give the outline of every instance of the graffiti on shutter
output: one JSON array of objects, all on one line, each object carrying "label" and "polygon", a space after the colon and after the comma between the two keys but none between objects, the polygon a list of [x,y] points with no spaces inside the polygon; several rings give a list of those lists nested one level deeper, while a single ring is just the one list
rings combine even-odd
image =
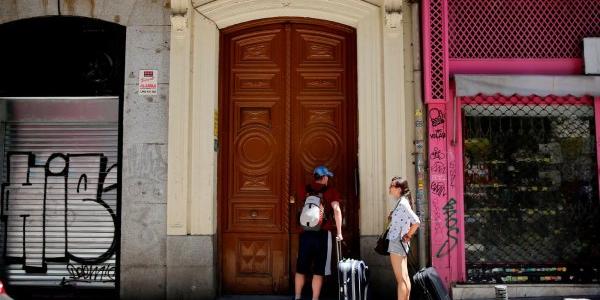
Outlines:
[{"label": "graffiti on shutter", "polygon": [[[108,116],[106,122],[80,120],[72,122],[59,121],[50,117],[37,122],[14,120],[3,122],[4,137],[2,151],[3,163],[0,212],[1,222],[0,249],[7,265],[10,284],[18,285],[84,285],[111,288],[115,287],[118,226],[117,206],[118,198],[118,117]],[[87,105],[84,98],[72,103],[74,107]],[[114,99],[105,105],[118,105],[118,100]]]}]

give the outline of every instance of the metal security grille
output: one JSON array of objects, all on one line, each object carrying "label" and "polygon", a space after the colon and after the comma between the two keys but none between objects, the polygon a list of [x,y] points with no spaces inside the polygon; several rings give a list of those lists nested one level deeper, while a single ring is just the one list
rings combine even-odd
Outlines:
[{"label": "metal security grille", "polygon": [[[26,100],[12,101],[7,105],[14,114],[7,118],[13,120],[3,122],[2,168],[1,236],[0,240],[1,250],[8,268],[9,282],[14,285],[49,286],[63,286],[68,285],[111,288],[115,288],[118,217],[117,208],[118,119],[114,114],[118,106],[118,99],[97,100],[80,99],[65,101]],[[33,112],[33,116],[21,113],[35,106],[46,112]],[[91,121],[63,121],[67,119],[85,119],[87,114]],[[99,122],[104,113],[108,122]],[[61,107],[70,107],[70,111],[62,111]],[[105,109],[100,109],[107,106],[116,106]],[[13,121],[20,118],[25,121]]]},{"label": "metal security grille", "polygon": [[581,104],[544,104],[469,104],[463,106],[465,233],[465,243],[468,281],[476,283],[575,282],[600,282],[600,210],[598,187],[594,111],[592,106]]},{"label": "metal security grille", "polygon": [[430,61],[431,95],[425,95],[437,100],[443,100],[445,97],[445,72],[444,53],[446,52],[444,40],[444,32],[446,29],[444,25],[444,13],[443,0],[431,0],[429,8],[430,38]]},{"label": "metal security grille", "polygon": [[600,36],[600,0],[550,0],[546,1],[530,0],[449,0],[449,54],[451,58],[470,59],[497,58],[582,58],[582,41],[584,37]]}]

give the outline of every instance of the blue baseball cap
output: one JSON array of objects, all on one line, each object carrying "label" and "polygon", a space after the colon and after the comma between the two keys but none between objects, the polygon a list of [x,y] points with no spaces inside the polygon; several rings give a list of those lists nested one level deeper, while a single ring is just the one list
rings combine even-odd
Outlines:
[{"label": "blue baseball cap", "polygon": [[316,167],[313,172],[314,175],[323,176],[333,177],[335,175],[326,167],[321,165]]}]

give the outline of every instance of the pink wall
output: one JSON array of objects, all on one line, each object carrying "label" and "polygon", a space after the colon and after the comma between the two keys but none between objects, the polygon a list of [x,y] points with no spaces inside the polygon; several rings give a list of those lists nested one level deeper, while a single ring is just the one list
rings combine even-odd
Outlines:
[{"label": "pink wall", "polygon": [[462,162],[461,149],[451,144],[452,130],[454,123],[452,102],[448,100],[453,98],[449,77],[449,72],[447,18],[448,13],[446,0],[424,0],[422,13],[423,27],[423,32],[424,97],[427,107],[428,134],[429,196],[430,227],[431,233],[430,247],[432,263],[447,286],[451,282],[464,281],[465,277],[464,248],[464,216],[461,197],[462,190],[460,174]]},{"label": "pink wall", "polygon": [[550,75],[558,75],[581,74],[583,71],[583,60],[578,58],[562,59],[467,59],[450,59],[449,64],[449,69],[450,75],[457,74],[527,74]]},{"label": "pink wall", "polygon": [[[430,176],[429,191],[431,226],[431,253],[432,265],[435,266],[442,279],[447,283],[465,280],[464,241],[464,211],[462,197],[462,142],[452,146],[454,120],[452,103],[446,104],[430,103],[428,107],[429,171]],[[461,140],[460,134],[456,140]]]},{"label": "pink wall", "polygon": [[444,212],[444,208],[448,203],[448,162],[447,158],[448,154],[447,146],[448,142],[448,126],[447,109],[445,104],[428,104],[428,126],[429,172],[430,176],[429,181],[429,187],[431,243],[432,265],[435,266],[443,281],[447,283],[453,279],[450,276],[450,263],[448,253],[454,249],[458,243],[458,238],[450,238],[450,233],[446,226],[446,217]]}]

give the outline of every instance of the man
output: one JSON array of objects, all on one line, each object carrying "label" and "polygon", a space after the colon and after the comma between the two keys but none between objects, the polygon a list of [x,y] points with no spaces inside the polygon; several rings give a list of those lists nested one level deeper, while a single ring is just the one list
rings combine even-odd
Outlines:
[{"label": "man", "polygon": [[[341,227],[342,225],[342,215],[339,203],[340,201],[340,193],[334,188],[329,186],[329,180],[333,177],[333,173],[324,166],[318,166],[313,170],[314,181],[309,184],[305,187],[300,189],[299,195],[307,196],[312,195],[322,195],[322,204],[325,211],[324,215],[326,218],[320,229],[316,231],[311,231],[305,230],[300,235],[298,257],[296,266],[297,270],[295,277],[295,299],[301,299],[301,292],[306,279],[306,275],[312,274],[312,300],[318,300],[323,282],[324,276],[331,275],[331,259],[332,247],[331,230],[336,229],[337,234],[336,239],[341,240],[343,239]],[[332,214],[335,220],[335,225],[331,219]]]}]

